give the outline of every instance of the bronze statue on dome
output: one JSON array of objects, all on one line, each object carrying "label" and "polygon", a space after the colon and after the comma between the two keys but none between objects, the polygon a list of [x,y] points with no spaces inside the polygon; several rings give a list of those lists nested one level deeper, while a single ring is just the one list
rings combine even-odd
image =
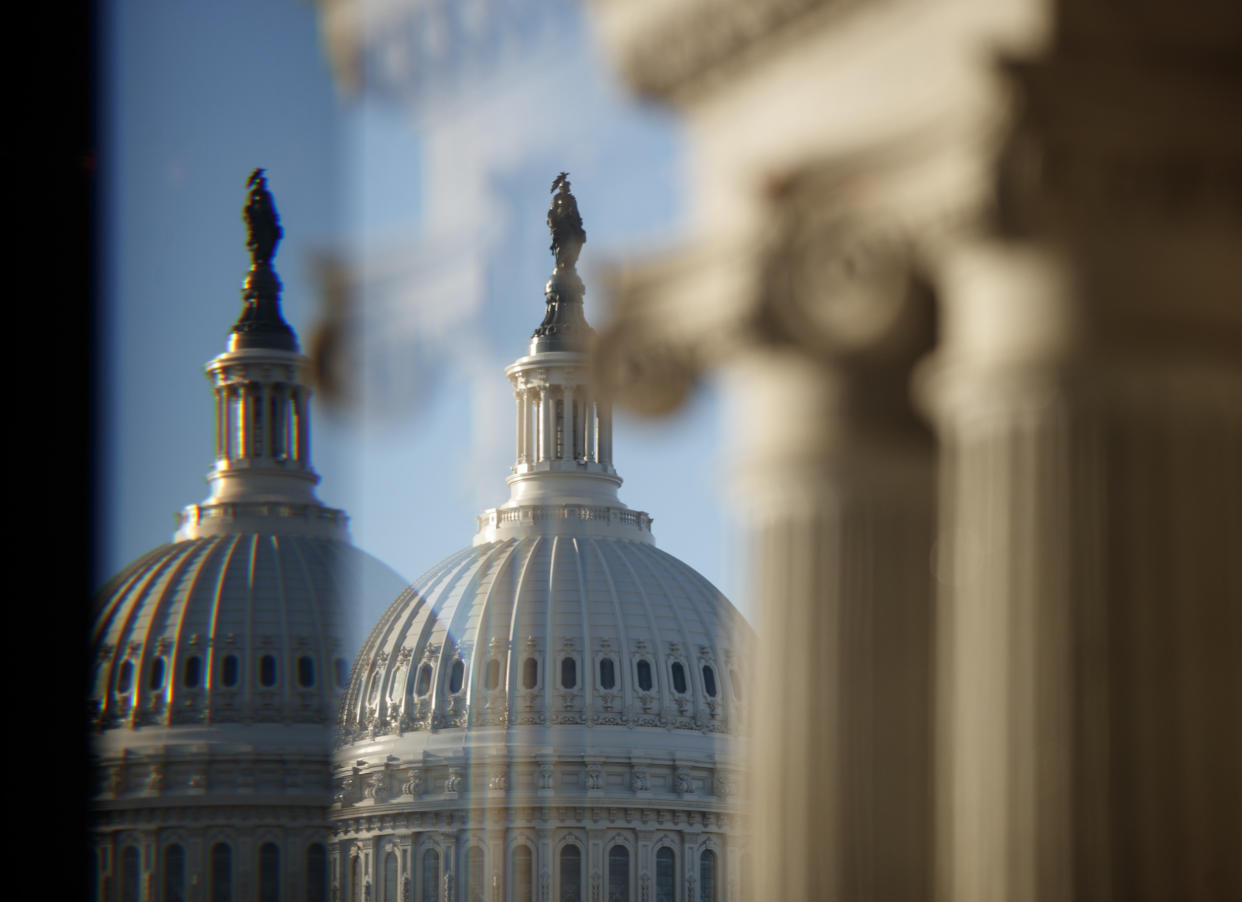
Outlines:
[{"label": "bronze statue on dome", "polygon": [[567,172],[561,172],[553,182],[551,190],[553,194],[547,217],[547,223],[552,233],[552,243],[550,248],[556,259],[556,271],[561,272],[575,268],[582,245],[587,241],[575,197],[570,191],[570,184]]},{"label": "bronze statue on dome", "polygon": [[269,263],[275,254],[276,247],[283,236],[282,230],[272,197],[267,188],[264,168],[255,168],[246,183],[250,190],[247,203],[243,210],[243,220],[246,222],[249,234],[247,244],[254,264]]}]

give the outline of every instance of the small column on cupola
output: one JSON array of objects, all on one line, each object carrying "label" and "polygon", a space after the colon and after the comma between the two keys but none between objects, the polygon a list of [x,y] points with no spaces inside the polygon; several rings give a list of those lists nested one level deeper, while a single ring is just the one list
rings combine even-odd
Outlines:
[{"label": "small column on cupola", "polygon": [[181,516],[177,539],[239,531],[302,532],[344,538],[344,513],[324,507],[313,492],[319,478],[311,466],[309,360],[300,353],[296,334],[283,317],[280,306],[281,283],[271,264],[284,233],[262,169],[255,169],[246,184],[249,190],[242,217],[248,229],[247,245],[252,261],[242,286],[243,310],[229,333],[227,350],[208,364],[205,370],[215,392],[215,463],[208,477],[212,492],[202,504],[188,506]]},{"label": "small column on cupola", "polygon": [[622,483],[612,465],[611,407],[598,401],[588,379],[587,355],[596,335],[584,317],[583,300],[586,288],[575,267],[586,235],[567,173],[560,173],[553,183],[547,223],[551,232],[554,269],[545,286],[545,316],[530,339],[529,354],[505,369],[515,391],[517,423],[515,463],[508,481],[513,491],[510,504],[533,501],[576,500],[617,505],[616,488]]}]

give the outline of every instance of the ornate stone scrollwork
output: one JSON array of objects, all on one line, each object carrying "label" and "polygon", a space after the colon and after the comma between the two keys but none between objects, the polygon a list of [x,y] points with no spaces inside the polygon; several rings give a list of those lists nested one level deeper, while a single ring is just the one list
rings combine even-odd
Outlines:
[{"label": "ornate stone scrollwork", "polygon": [[445,793],[455,793],[459,792],[462,784],[463,777],[460,768],[453,767],[449,769],[445,784]]},{"label": "ornate stone scrollwork", "polygon": [[667,416],[682,407],[697,385],[702,368],[691,348],[666,340],[661,341],[655,329],[642,328],[628,321],[619,320],[602,329],[590,361],[592,385],[601,398],[619,401],[626,407],[643,416]]},{"label": "ornate stone scrollwork", "polygon": [[648,770],[644,767],[636,766],[632,768],[630,785],[633,792],[646,792],[650,790]]},{"label": "ornate stone scrollwork", "polygon": [[406,780],[402,785],[402,793],[404,795],[416,798],[421,796],[424,783],[424,773],[422,768],[415,767],[410,769]]}]

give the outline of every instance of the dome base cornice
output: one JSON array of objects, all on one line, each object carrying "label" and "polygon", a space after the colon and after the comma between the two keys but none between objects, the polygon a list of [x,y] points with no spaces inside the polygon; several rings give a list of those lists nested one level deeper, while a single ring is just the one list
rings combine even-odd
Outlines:
[{"label": "dome base cornice", "polygon": [[646,512],[632,510],[628,507],[571,503],[504,506],[487,510],[477,518],[477,532],[472,545],[479,546],[501,541],[562,534],[583,537],[607,537],[654,544],[651,528],[652,518]]}]

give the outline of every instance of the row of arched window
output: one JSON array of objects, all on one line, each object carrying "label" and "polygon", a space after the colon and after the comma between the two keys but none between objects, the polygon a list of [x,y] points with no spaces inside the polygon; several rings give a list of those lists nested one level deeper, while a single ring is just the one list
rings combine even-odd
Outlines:
[{"label": "row of arched window", "polygon": [[[619,673],[613,658],[605,657],[599,660],[597,670],[597,687],[605,692],[619,688]],[[579,683],[577,658],[573,656],[561,657],[559,672],[559,688],[570,690],[576,689]],[[635,661],[634,680],[639,691],[648,692],[654,690],[654,674],[651,662],[644,657]],[[521,687],[526,690],[533,690],[539,687],[539,659],[528,656],[523,662],[520,679]],[[465,665],[462,659],[455,659],[450,666],[445,684],[446,691],[451,695],[459,693],[464,685]],[[427,661],[420,666],[414,682],[413,692],[415,697],[425,697],[430,692],[433,675],[433,665]],[[674,693],[686,694],[689,690],[686,668],[680,660],[670,663],[670,680]],[[488,661],[484,674],[484,687],[491,692],[501,686],[502,661],[496,657]],[[715,668],[710,664],[702,664],[701,671],[704,691],[709,698],[717,698],[719,691]],[[378,698],[380,687],[380,673],[378,669],[372,673],[368,689],[368,704],[374,704]],[[740,679],[736,670],[730,670],[735,697],[740,701],[742,697]]]},{"label": "row of arched window", "polygon": [[[233,902],[235,895],[235,866],[233,848],[228,842],[217,842],[211,846],[208,854],[205,899],[209,902]],[[163,847],[157,884],[160,902],[184,902],[188,899],[187,887],[196,882],[187,872],[186,854],[182,845],[175,843]],[[257,855],[257,897],[260,902],[280,902],[284,897],[282,893],[281,853],[277,844],[269,842],[260,846]],[[327,902],[329,897],[327,852],[324,844],[314,843],[306,848],[305,883],[305,899],[309,902]],[[131,845],[121,849],[118,883],[120,902],[138,902],[142,895],[142,869],[139,849]]]},{"label": "row of arched window", "polygon": [[[217,679],[219,685],[225,688],[234,688],[241,684],[242,676],[241,657],[230,652],[219,659]],[[258,684],[262,688],[275,688],[280,682],[280,669],[277,656],[268,652],[257,659],[255,670]],[[182,662],[181,687],[188,689],[200,689],[204,681],[203,658],[199,655],[190,655]],[[315,686],[317,674],[315,660],[311,655],[301,655],[295,658],[292,677],[299,688],[311,688]],[[151,658],[147,665],[146,687],[150,692],[164,689],[169,676],[166,658],[161,655]],[[132,659],[126,658],[117,670],[115,689],[119,695],[129,694],[135,683],[136,665]],[[348,673],[347,663],[340,657],[334,661],[334,678],[338,689],[344,688]]]},{"label": "row of arched window", "polygon": [[[533,850],[528,845],[518,844],[509,851],[506,871],[502,878],[506,888],[504,898],[508,902],[534,902],[537,896]],[[554,898],[559,902],[581,902],[586,898],[585,873],[582,849],[576,844],[566,844],[558,853]],[[607,854],[606,902],[629,902],[637,897],[633,887],[630,849],[620,844],[611,847]],[[487,890],[483,851],[476,845],[467,849],[457,884],[457,902],[482,902],[491,897]],[[663,846],[656,851],[654,859],[655,902],[676,902],[679,877],[677,855],[671,847]],[[416,902],[435,902],[442,898],[442,865],[439,850],[427,848],[422,854],[417,881],[411,880],[416,889]],[[717,853],[706,848],[697,855],[697,898],[688,902],[717,902],[719,881]],[[384,853],[376,895],[378,902],[397,902],[402,898],[397,855],[394,850]],[[369,899],[361,857],[355,856],[350,860],[346,902],[364,902]]]}]

